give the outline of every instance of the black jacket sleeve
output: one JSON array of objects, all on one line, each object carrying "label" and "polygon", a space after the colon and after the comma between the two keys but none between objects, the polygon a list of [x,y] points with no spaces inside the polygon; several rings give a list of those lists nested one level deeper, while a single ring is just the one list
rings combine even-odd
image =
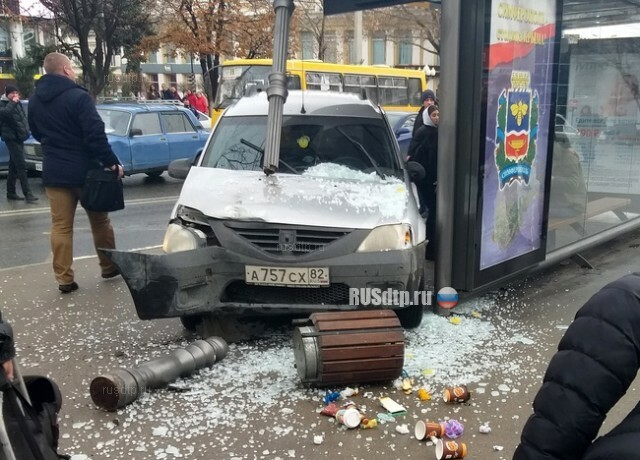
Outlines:
[{"label": "black jacket sleeve", "polygon": [[581,459],[595,438],[608,412],[625,393],[633,381],[639,368],[640,352],[640,274],[632,274],[624,277],[604,287],[583,306],[561,340],[557,352],[551,360],[544,378],[544,382],[533,403],[534,413],[525,424],[519,445],[514,454],[513,460],[538,460],[545,459],[566,460]]}]

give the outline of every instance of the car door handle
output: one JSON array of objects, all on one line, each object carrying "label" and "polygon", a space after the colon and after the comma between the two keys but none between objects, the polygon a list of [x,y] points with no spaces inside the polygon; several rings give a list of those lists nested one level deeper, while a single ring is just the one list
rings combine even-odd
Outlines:
[{"label": "car door handle", "polygon": [[195,135],[192,135],[192,139],[199,139],[199,136]]},{"label": "car door handle", "polygon": [[158,140],[162,141],[166,141],[167,139],[164,137],[162,137]]}]

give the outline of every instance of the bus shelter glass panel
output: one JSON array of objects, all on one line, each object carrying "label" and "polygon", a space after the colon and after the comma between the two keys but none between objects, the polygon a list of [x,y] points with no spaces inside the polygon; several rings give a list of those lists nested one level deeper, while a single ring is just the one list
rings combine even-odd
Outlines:
[{"label": "bus shelter glass panel", "polygon": [[640,5],[631,2],[609,0],[605,1],[564,1],[562,36],[556,112],[552,178],[550,192],[547,251],[553,250],[621,224],[640,215]]}]

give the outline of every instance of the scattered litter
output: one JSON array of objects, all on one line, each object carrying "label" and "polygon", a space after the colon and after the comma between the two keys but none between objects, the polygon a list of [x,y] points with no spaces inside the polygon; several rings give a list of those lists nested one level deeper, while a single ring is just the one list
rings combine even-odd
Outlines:
[{"label": "scattered litter", "polygon": [[501,451],[505,448],[502,446],[498,445],[494,445],[493,448],[494,451]]},{"label": "scattered litter", "polygon": [[152,432],[153,436],[165,437],[168,432],[168,428],[164,426],[160,426],[162,427],[154,427]]},{"label": "scattered litter", "polygon": [[498,386],[498,390],[502,392],[509,392],[511,391],[510,387],[504,384],[502,384]]},{"label": "scattered litter", "polygon": [[462,320],[459,316],[454,316],[450,318],[449,321],[452,324],[457,325],[461,324]]},{"label": "scattered litter", "polygon": [[491,431],[491,427],[489,426],[489,422],[485,422],[484,424],[480,425],[479,430],[480,433],[485,434],[489,434]]},{"label": "scattered litter", "polygon": [[320,445],[322,444],[324,440],[324,436],[322,435],[314,435],[313,442],[316,445]]},{"label": "scattered litter", "polygon": [[409,432],[410,432],[407,424],[400,424],[402,425],[397,425],[395,429],[396,431],[397,432],[401,434],[409,434]]},{"label": "scattered litter", "polygon": [[421,401],[424,401],[431,400],[431,395],[427,389],[423,387],[419,389],[417,393],[418,397]]},{"label": "scattered litter", "polygon": [[452,419],[448,420],[444,423],[445,427],[445,434],[448,438],[453,439],[460,437],[464,431],[464,425],[457,420]]},{"label": "scattered litter", "polygon": [[340,394],[341,399],[347,399],[353,396],[358,395],[359,391],[357,388],[353,388],[347,387],[347,388],[341,391]]},{"label": "scattered litter", "polygon": [[394,422],[395,418],[391,415],[387,413],[378,413],[377,416],[377,420],[381,423],[379,424],[384,424],[388,422]]},{"label": "scattered litter", "polygon": [[460,385],[458,386],[445,388],[443,395],[444,401],[448,403],[462,403],[468,401],[470,398],[470,393],[465,385]]}]

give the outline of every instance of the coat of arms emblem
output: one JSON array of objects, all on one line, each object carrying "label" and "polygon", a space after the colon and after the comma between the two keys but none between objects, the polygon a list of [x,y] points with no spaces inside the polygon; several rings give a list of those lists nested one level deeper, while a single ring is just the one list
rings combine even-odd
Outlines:
[{"label": "coat of arms emblem", "polygon": [[536,142],[538,127],[538,113],[539,97],[537,91],[530,88],[531,75],[528,71],[512,71],[511,78],[511,87],[502,91],[498,100],[495,160],[499,176],[499,186],[501,190],[515,181],[529,185],[533,164],[536,154]]}]

